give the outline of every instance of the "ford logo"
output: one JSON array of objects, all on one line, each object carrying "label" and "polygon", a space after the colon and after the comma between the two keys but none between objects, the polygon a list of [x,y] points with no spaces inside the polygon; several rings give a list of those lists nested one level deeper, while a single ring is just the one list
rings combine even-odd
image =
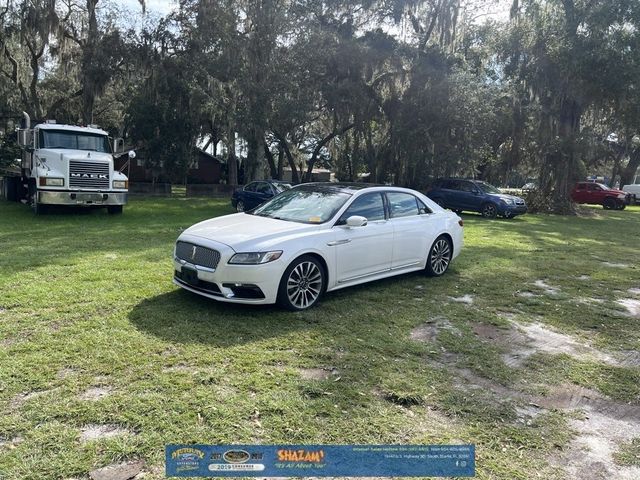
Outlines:
[{"label": "ford logo", "polygon": [[248,461],[250,457],[249,453],[243,450],[229,450],[223,454],[224,460],[228,463],[232,463],[236,464],[240,463],[244,463]]}]

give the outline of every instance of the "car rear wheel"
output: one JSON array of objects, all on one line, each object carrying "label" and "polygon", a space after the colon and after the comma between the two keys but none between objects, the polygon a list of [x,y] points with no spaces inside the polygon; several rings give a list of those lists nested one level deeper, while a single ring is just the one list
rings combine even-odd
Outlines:
[{"label": "car rear wheel", "polygon": [[244,203],[242,200],[238,200],[236,206],[237,213],[238,212],[243,212],[245,209]]},{"label": "car rear wheel", "polygon": [[440,236],[435,241],[431,247],[427,260],[426,268],[425,269],[428,275],[433,276],[442,276],[447,270],[452,258],[452,248],[450,240],[445,236]]},{"label": "car rear wheel", "polygon": [[278,303],[283,307],[289,310],[296,311],[304,310],[311,307],[317,303],[325,290],[326,284],[326,275],[323,267],[317,259],[310,255],[304,255],[293,262],[286,269],[280,282],[278,294]]},{"label": "car rear wheel", "polygon": [[497,210],[496,206],[492,203],[485,203],[482,207],[481,213],[483,217],[488,218],[495,218],[497,215]]},{"label": "car rear wheel", "polygon": [[606,198],[603,202],[603,208],[606,209],[615,209],[616,207],[616,201],[612,198],[608,197],[610,198]]}]

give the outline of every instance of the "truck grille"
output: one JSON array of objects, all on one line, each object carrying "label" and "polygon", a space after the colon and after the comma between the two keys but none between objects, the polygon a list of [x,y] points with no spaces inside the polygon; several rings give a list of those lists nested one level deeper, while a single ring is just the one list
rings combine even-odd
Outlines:
[{"label": "truck grille", "polygon": [[109,174],[109,163],[103,162],[75,161],[71,159],[69,166],[69,183],[70,187],[89,189],[102,189],[106,190],[110,189]]},{"label": "truck grille", "polygon": [[176,245],[176,257],[179,259],[184,260],[190,263],[214,269],[217,267],[220,259],[220,254],[217,250],[211,249],[190,243],[179,241]]}]

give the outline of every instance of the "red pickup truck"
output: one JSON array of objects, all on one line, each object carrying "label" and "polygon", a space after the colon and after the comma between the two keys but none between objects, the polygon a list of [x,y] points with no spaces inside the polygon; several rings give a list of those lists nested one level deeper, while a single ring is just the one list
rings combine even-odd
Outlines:
[{"label": "red pickup truck", "polygon": [[604,209],[612,209],[623,210],[630,201],[630,196],[626,193],[620,190],[610,188],[603,184],[592,182],[578,182],[571,193],[571,197],[574,202],[582,204],[597,204],[602,205]]}]

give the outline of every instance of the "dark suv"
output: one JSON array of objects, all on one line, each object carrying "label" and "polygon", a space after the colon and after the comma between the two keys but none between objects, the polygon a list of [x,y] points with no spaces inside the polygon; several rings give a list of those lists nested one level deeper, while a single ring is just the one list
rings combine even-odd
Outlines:
[{"label": "dark suv", "polygon": [[526,202],[522,198],[502,193],[499,189],[483,181],[467,179],[449,178],[436,180],[427,195],[442,207],[450,209],[457,213],[464,211],[473,211],[480,212],[485,218],[495,218],[498,214],[508,219],[527,212]]}]

